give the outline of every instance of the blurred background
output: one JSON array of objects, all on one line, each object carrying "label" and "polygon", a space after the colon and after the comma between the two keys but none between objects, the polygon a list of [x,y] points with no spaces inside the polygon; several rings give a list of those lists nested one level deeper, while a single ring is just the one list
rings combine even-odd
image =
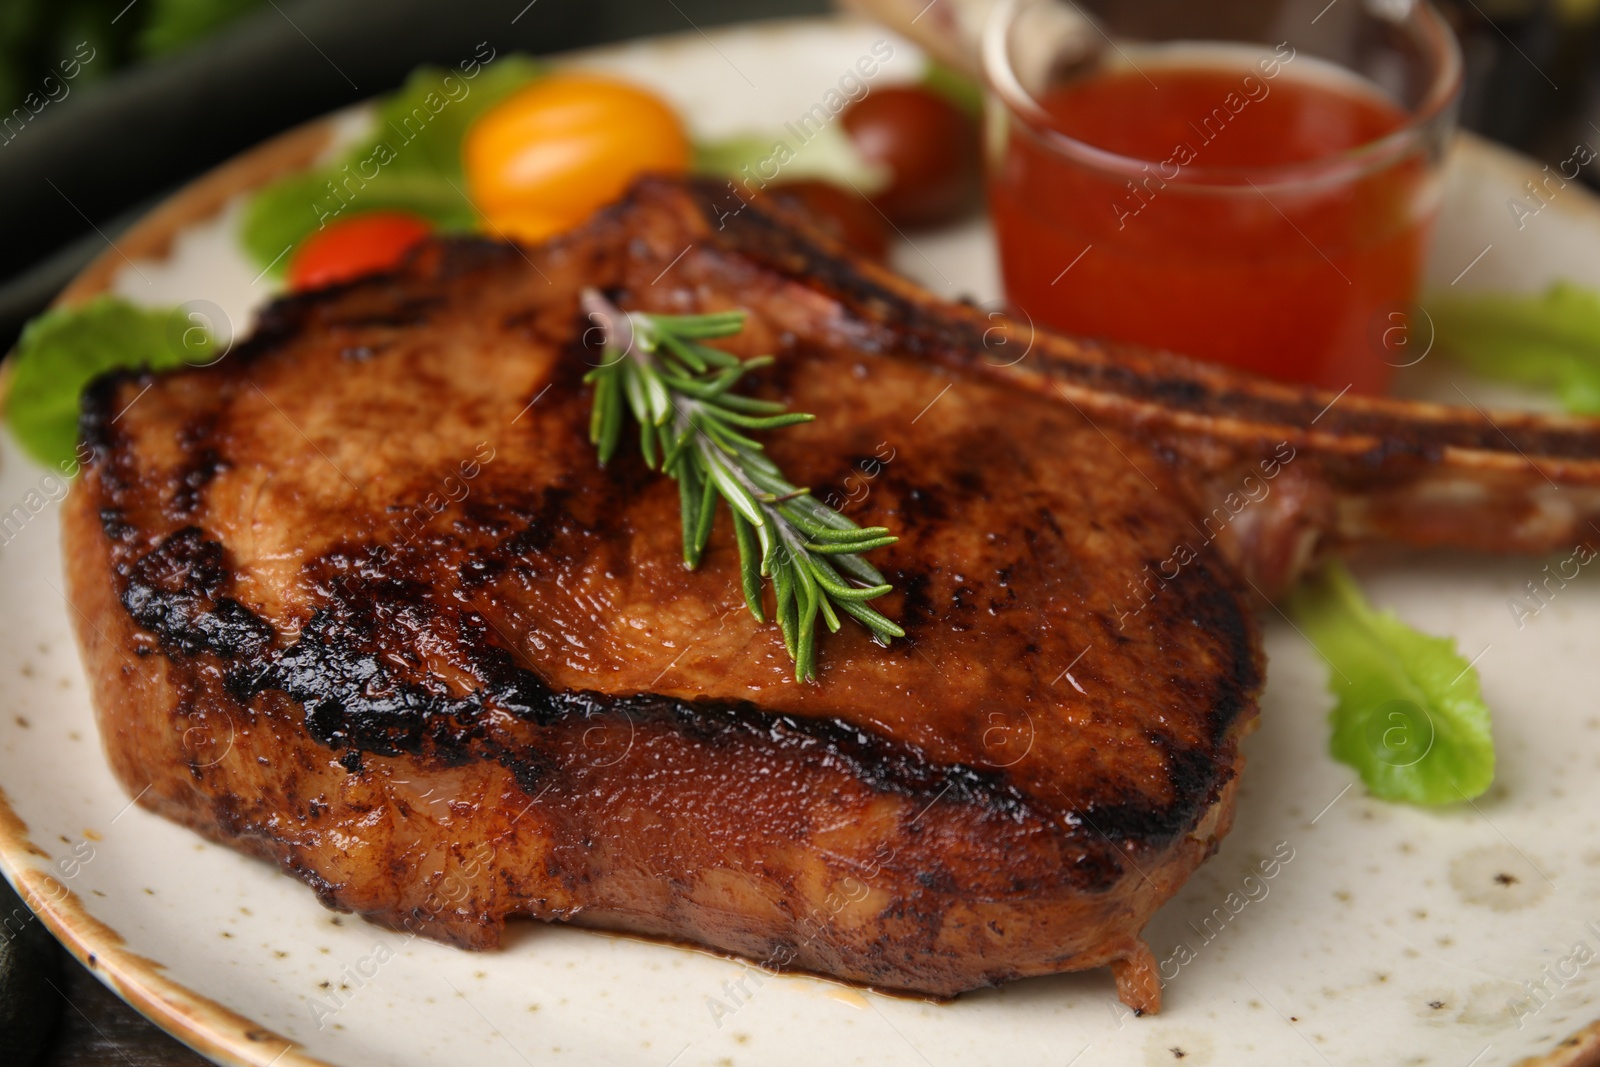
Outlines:
[{"label": "blurred background", "polygon": [[633,37],[679,32],[736,21],[822,13],[828,0],[404,0],[0,0],[0,233],[0,352],[10,348],[20,329],[107,241],[184,182],[256,143],[307,119],[393,89],[421,62],[453,63],[487,39],[498,52],[549,53]]},{"label": "blurred background", "polygon": [[[420,62],[452,62],[487,39],[498,52],[548,53],[646,35],[681,32],[737,21],[822,13],[829,0],[335,0],[0,0],[0,259],[0,352],[10,348],[24,322],[42,309],[74,274],[133,221],[188,180],[258,142],[305,120],[394,88]],[[1464,126],[1554,165],[1581,142],[1600,147],[1600,0],[1438,0],[1461,39],[1469,77],[1461,106]],[[0,1065],[126,1063],[139,1067],[203,1062],[151,1027],[69,960],[0,881],[0,914],[14,916],[0,931]],[[1600,166],[1590,164],[1583,179],[1600,189]]]},{"label": "blurred background", "polygon": [[[828,9],[828,0],[458,0],[445,5],[434,0],[5,0],[0,5],[0,221],[7,239],[0,243],[0,349],[9,348],[21,326],[117,231],[183,182],[270,135],[327,111],[391,89],[417,64],[459,56],[488,38],[499,51],[542,53],[735,21],[817,13]],[[1468,69],[1463,125],[1554,164],[1582,141],[1600,145],[1600,0],[1439,0],[1461,38]],[[1593,163],[1584,178],[1600,187]]]}]

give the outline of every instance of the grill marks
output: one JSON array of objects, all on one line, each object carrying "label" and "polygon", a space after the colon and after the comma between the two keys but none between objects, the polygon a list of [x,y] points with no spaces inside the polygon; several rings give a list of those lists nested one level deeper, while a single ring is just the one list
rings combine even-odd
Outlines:
[{"label": "grill marks", "polygon": [[[526,667],[520,620],[502,602],[506,590],[568,580],[560,562],[603,554],[609,576],[627,580],[642,553],[628,548],[640,532],[614,502],[663,488],[661,479],[627,451],[602,474],[585,444],[587,393],[578,379],[598,354],[570,315],[566,337],[552,334],[547,312],[502,314],[512,334],[553,342],[560,350],[540,399],[520,415],[572,454],[568,470],[552,483],[514,492],[488,476],[473,482],[469,496],[403,544],[347,545],[305,563],[304,575],[325,597],[297,627],[280,625],[284,638],[221,590],[231,572],[223,547],[187,525],[129,570],[123,603],[177,654],[208,652],[228,660],[233,696],[247,704],[265,690],[280,690],[305,707],[309,732],[323,746],[372,754],[427,753],[458,762],[480,740],[490,707],[539,723],[556,714],[551,687]],[[983,525],[997,492],[1026,496],[1037,479],[1028,442],[982,427],[909,435],[916,427],[845,418],[828,429],[831,446],[779,458],[818,486],[879,452],[880,436],[890,436],[898,455],[871,479],[868,496],[886,523],[933,546],[886,560],[885,571],[898,590],[887,604],[907,629],[912,641],[876,656],[910,661],[923,638],[945,631],[981,633],[997,616],[1029,614],[1017,588],[1049,578],[1037,539],[1067,537],[1046,496],[1021,527],[989,532],[1000,580],[978,583],[969,572],[992,561],[942,562],[935,539],[956,524]],[[449,281],[476,295],[521,261],[483,242],[449,241],[422,246],[402,276],[287,298],[265,312],[258,332],[220,365],[185,376],[213,378],[224,396],[315,330],[334,329],[340,352],[396,330],[451,319],[450,298],[430,291]],[[682,270],[749,272],[751,263],[781,263],[864,318],[877,314],[890,328],[877,334],[903,352],[981,351],[983,334],[965,321],[944,319],[855,273],[849,264],[799,240],[787,229],[750,211],[719,240],[735,249],[680,261]],[[1147,813],[1110,822],[1149,825],[1170,836],[1205,809],[1228,778],[1227,732],[1249,709],[1260,675],[1246,616],[1219,575],[1201,567],[1172,595],[1205,607],[1232,671],[1227,693],[1189,692],[1208,712],[1207,746],[1193,755],[1211,770],[1204,782],[1174,776],[1163,800],[1101,793],[1085,803]],[[232,466],[218,410],[192,417],[179,444],[186,457],[164,517],[192,516],[215,477]],[[802,365],[833,359],[830,339],[791,335],[783,360],[751,381],[756,392],[789,400],[818,376],[796,377]],[[85,436],[113,455],[111,467],[127,468],[133,461],[109,422],[126,389],[114,375],[91,390],[84,418]],[[922,389],[946,406],[925,424],[930,430],[962,405],[969,384],[935,376]],[[450,681],[413,653],[417,634],[431,633],[449,643]],[[139,544],[154,531],[130,532],[124,507],[105,511],[106,534]],[[132,468],[125,481],[109,479],[113,497],[138,504],[146,494]],[[150,572],[192,574],[180,587],[150,582]],[[885,371],[868,347],[858,358],[874,382]],[[379,369],[388,347],[379,342],[364,365]],[[695,704],[699,714],[720,715],[721,702]],[[497,622],[460,606],[481,602]]]},{"label": "grill marks", "polygon": [[[554,691],[498,643],[501,634],[478,612],[438,608],[428,585],[378,572],[352,582],[329,581],[330,599],[284,648],[273,647],[271,626],[221,591],[230,583],[224,548],[187,526],[127,567],[122,602],[138,625],[154,633],[169,656],[190,661],[209,655],[223,662],[229,695],[247,707],[267,693],[283,693],[303,709],[306,730],[319,744],[341,753],[353,773],[360,773],[362,755],[419,755],[447,766],[488,757],[516,770],[523,785],[535,793],[550,763],[536,750],[507,749],[487,724],[494,709],[540,727],[563,726],[577,720],[601,730],[651,724],[714,747],[756,744],[844,767],[874,791],[977,805],[1013,822],[1051,820],[996,768],[937,764],[917,749],[840,720],[770,714],[752,702],[673,699],[652,694],[622,697],[593,692]],[[1214,769],[1208,756],[1184,750],[1163,735],[1151,734],[1152,741],[1171,753],[1178,803],[1157,808],[1139,797],[1066,815],[1068,826],[1083,820],[1111,839],[1151,843],[1186,830],[1209,802]],[[419,630],[450,634],[476,685],[462,695],[427,673],[407,639]],[[348,560],[379,553],[340,552],[338,570],[348,573]],[[396,669],[395,661],[409,659],[408,669]]]},{"label": "grill marks", "polygon": [[[155,633],[169,654],[188,658],[209,654],[226,663],[229,694],[246,706],[267,692],[281,692],[304,708],[306,729],[319,744],[350,755],[422,755],[448,766],[488,756],[515,768],[534,792],[548,761],[495,743],[486,719],[493,708],[542,728],[580,722],[602,729],[654,725],[710,746],[755,745],[790,751],[840,766],[872,789],[907,796],[933,796],[978,805],[1014,822],[1039,817],[1028,800],[993,769],[936,765],[918,750],[841,721],[771,714],[750,702],[672,699],[652,694],[618,697],[594,692],[554,691],[502,647],[492,626],[479,613],[440,610],[431,603],[430,588],[413,581],[381,577],[367,580],[357,592],[334,582],[334,594],[284,649],[271,648],[269,625],[229,597],[216,595],[228,580],[223,547],[187,526],[133,564],[123,602],[139,625]],[[462,696],[424,673],[413,655],[406,671],[392,665],[411,651],[401,636],[423,629],[456,635],[456,647],[479,685]],[[1171,814],[1143,814],[1150,825],[1171,823]],[[1111,813],[1111,825],[1122,825],[1128,817]]]},{"label": "grill marks", "polygon": [[[272,628],[233,598],[220,594],[230,578],[221,544],[205,539],[198,527],[186,526],[162,539],[154,550],[118,568],[121,603],[139,625],[155,634],[166,652],[193,656],[205,650],[225,659],[259,654],[271,639]],[[107,518],[108,534],[123,529],[119,521]]]},{"label": "grill marks", "polygon": [[[506,571],[569,548],[575,532],[592,541],[595,533],[570,515],[570,491],[555,487],[537,495],[537,505],[514,511],[479,500],[466,510],[473,527],[493,535],[484,557],[434,540],[392,551],[387,545],[345,546],[307,565],[307,574],[325,592],[324,603],[287,643],[275,642],[273,626],[231,596],[234,573],[224,546],[191,524],[159,540],[155,548],[118,566],[121,602],[135,622],[156,635],[164,651],[179,661],[211,656],[223,662],[229,695],[247,708],[271,691],[285,694],[303,709],[305,728],[317,743],[342,754],[353,774],[360,772],[362,755],[413,755],[450,766],[485,757],[512,768],[529,787],[540,781],[549,761],[539,753],[506,748],[487,724],[494,709],[544,728],[577,719],[602,729],[653,723],[715,746],[760,741],[838,763],[874,790],[974,802],[1012,818],[1055,819],[1036,811],[1000,769],[934,763],[923,753],[853,724],[833,719],[773,715],[754,704],[553,690],[505,646],[509,635],[480,612],[459,603]],[[1171,804],[1152,804],[1148,796],[1132,794],[1067,812],[1058,825],[1086,825],[1109,839],[1153,844],[1183,833],[1215,799],[1219,771],[1213,754],[1185,749],[1164,733],[1150,735],[1172,766]],[[1252,635],[1208,571],[1196,568],[1180,577],[1195,593],[1183,598],[1208,609],[1191,621],[1199,628],[1227,633],[1236,667],[1219,692],[1191,692],[1195,706],[1210,706],[1210,742],[1220,747],[1253,698]],[[928,626],[972,626],[979,612],[962,598],[968,587],[958,584],[937,611],[927,594],[936,572],[900,570],[893,574],[904,598],[899,611],[913,637]],[[415,653],[415,637],[424,631],[448,642],[460,673],[454,686],[433,675]],[[454,590],[432,584],[426,560],[462,558]],[[108,537],[131,540],[110,509],[102,516]],[[1102,862],[1088,867],[1100,885],[1113,869]],[[912,657],[915,648],[903,645],[884,654]],[[193,669],[178,672],[199,689]]]},{"label": "grill marks", "polygon": [[[137,694],[97,687],[112,756],[159,772],[174,727],[227,715],[238,735],[185,764],[182,784],[151,790],[166,812],[285,866],[331,901],[392,922],[432,912],[427,888],[476,842],[499,857],[470,876],[472,898],[430,922],[429,932],[464,944],[489,945],[507,914],[572,917],[759,954],[789,944],[793,966],[942,995],[1005,978],[1109,962],[1205,854],[1231,796],[1237,736],[1252,718],[1262,669],[1254,623],[1226,566],[1207,548],[1125,629],[1110,597],[1187,531],[1181,487],[1147,441],[1123,441],[1158,492],[1068,407],[959,365],[982,351],[982,329],[958,310],[917,301],[751,209],[719,231],[693,187],[647,182],[625,203],[558,245],[527,253],[475,240],[425,243],[396,274],[273,304],[255,335],[214,366],[161,377],[109,376],[88,391],[82,432],[98,452],[68,510],[97,518],[68,530],[72,558],[94,561],[78,583],[113,588],[103,628],[165,656],[159,682]],[[795,686],[779,638],[744,611],[726,517],[698,571],[681,566],[676,488],[627,450],[602,470],[586,438],[589,395],[580,378],[596,357],[575,305],[582,284],[611,288],[631,307],[679,313],[740,304],[753,312],[737,351],[778,355],[751,388],[820,417],[768,438],[774,460],[821,494],[872,467],[848,513],[903,537],[874,558],[897,591],[881,604],[910,637],[885,650],[852,625],[824,639],[821,686]],[[873,884],[875,913],[852,930],[797,934],[796,923],[849,870]],[[989,749],[993,710],[1035,747]],[[447,502],[418,509],[453,471],[459,477]],[[1056,676],[1089,644],[1076,689]]]}]

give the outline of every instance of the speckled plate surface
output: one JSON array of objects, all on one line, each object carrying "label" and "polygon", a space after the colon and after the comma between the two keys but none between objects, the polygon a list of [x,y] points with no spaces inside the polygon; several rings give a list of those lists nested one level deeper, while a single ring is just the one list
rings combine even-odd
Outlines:
[{"label": "speckled plate surface", "polygon": [[[1593,656],[1600,645],[1600,578],[1582,574],[1520,628],[1506,603],[1547,561],[1399,555],[1359,568],[1372,599],[1426,630],[1454,635],[1478,665],[1495,715],[1500,777],[1477,803],[1429,812],[1375,802],[1326,754],[1324,670],[1297,634],[1277,617],[1265,620],[1271,669],[1258,733],[1249,739],[1236,825],[1218,853],[1152,922],[1146,935],[1169,977],[1161,1016],[1135,1019],[1117,1003],[1107,972],[1029,981],[939,1004],[881,997],[816,979],[772,977],[705,953],[532,923],[518,925],[503,951],[475,955],[403,937],[324,910],[301,884],[132,806],[103,763],[63,599],[57,543],[59,485],[4,439],[0,451],[0,864],[49,925],[110,985],[181,1038],[222,1062],[244,1064],[738,1064],[1132,1064],[1487,1065],[1600,1062],[1600,843],[1600,718]],[[684,35],[577,57],[653,85],[678,104],[701,135],[773,128],[810,108],[880,38],[896,47],[876,83],[915,78],[921,61],[911,46],[861,22],[808,21]],[[84,274],[67,299],[109,289],[152,305],[207,300],[240,332],[270,292],[234,243],[238,192],[309,161],[360,126],[359,111],[288,134],[205,178],[154,214]],[[1458,148],[1432,273],[1436,285],[1530,289],[1562,276],[1600,286],[1600,206],[1571,185],[1520,230],[1506,204],[1538,166],[1469,139]],[[896,264],[943,294],[999,295],[987,230],[978,222],[898,247]],[[1480,403],[1533,403],[1470,381],[1425,358],[1401,383],[1407,392],[1453,399],[1458,384]]]}]

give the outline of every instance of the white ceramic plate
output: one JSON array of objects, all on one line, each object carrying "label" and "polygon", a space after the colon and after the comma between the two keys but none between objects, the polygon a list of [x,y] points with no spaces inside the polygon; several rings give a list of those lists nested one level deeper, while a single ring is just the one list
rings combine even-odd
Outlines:
[{"label": "white ceramic plate", "polygon": [[[1600,580],[1582,575],[1520,630],[1506,603],[1545,561],[1433,556],[1396,558],[1361,572],[1372,598],[1425,630],[1454,635],[1479,668],[1495,715],[1500,768],[1496,786],[1475,804],[1430,812],[1372,801],[1326,750],[1324,668],[1281,619],[1266,619],[1271,673],[1231,836],[1146,931],[1170,973],[1161,1016],[1135,1019],[1117,1003],[1107,971],[1027,981],[942,1004],[887,998],[808,978],[761,978],[736,960],[577,930],[522,923],[502,951],[476,955],[402,937],[323,909],[302,884],[129,805],[102,760],[61,590],[57,511],[45,473],[0,441],[0,513],[29,512],[0,545],[0,862],[50,926],[112,986],[184,1040],[224,1062],[258,1064],[782,1064],[1125,1064],[1500,1065],[1539,1055],[1561,1063],[1594,1062],[1600,1033],[1586,1027],[1599,1013],[1600,948],[1600,714],[1594,702],[1594,649],[1600,645]],[[896,48],[877,83],[915,78],[922,62],[910,45],[864,23],[825,20],[686,34],[576,57],[657,87],[706,135],[775,127],[810,108],[879,39]],[[1535,288],[1561,276],[1600,286],[1600,208],[1573,185],[1519,231],[1505,202],[1538,167],[1468,139],[1457,152],[1432,278],[1461,286]],[[237,202],[214,214],[210,189],[157,220],[127,262],[113,249],[83,283],[157,305],[209,299],[241,330],[269,292],[233,241]],[[899,247],[896,263],[944,295],[999,296],[986,228],[978,223]],[[1402,383],[1411,392],[1505,400],[1427,359]],[[359,111],[332,124],[341,137],[360,127]],[[1275,877],[1244,880],[1276,854]]]}]

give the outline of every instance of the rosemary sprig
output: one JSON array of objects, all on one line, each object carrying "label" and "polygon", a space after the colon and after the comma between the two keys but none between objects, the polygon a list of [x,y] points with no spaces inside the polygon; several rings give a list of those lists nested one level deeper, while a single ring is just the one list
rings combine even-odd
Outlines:
[{"label": "rosemary sprig", "polygon": [[815,678],[817,618],[836,633],[841,613],[857,619],[884,645],[905,631],[866,603],[893,590],[862,553],[897,542],[887,527],[861,527],[788,481],[750,433],[814,420],[812,415],[786,412],[781,404],[731,392],[748,371],[774,362],[770,355],[743,360],[701,342],[740,333],[746,316],[742,310],[686,317],[623,312],[593,288],[583,291],[582,308],[603,334],[604,361],[583,378],[594,390],[590,434],[603,465],[613,457],[621,438],[625,412],[632,412],[646,464],[675,478],[679,487],[685,565],[696,568],[708,542],[719,496],[729,507],[740,556],[743,593],[752,616],[765,623],[762,579],[772,582],[776,617],[800,682]]}]

